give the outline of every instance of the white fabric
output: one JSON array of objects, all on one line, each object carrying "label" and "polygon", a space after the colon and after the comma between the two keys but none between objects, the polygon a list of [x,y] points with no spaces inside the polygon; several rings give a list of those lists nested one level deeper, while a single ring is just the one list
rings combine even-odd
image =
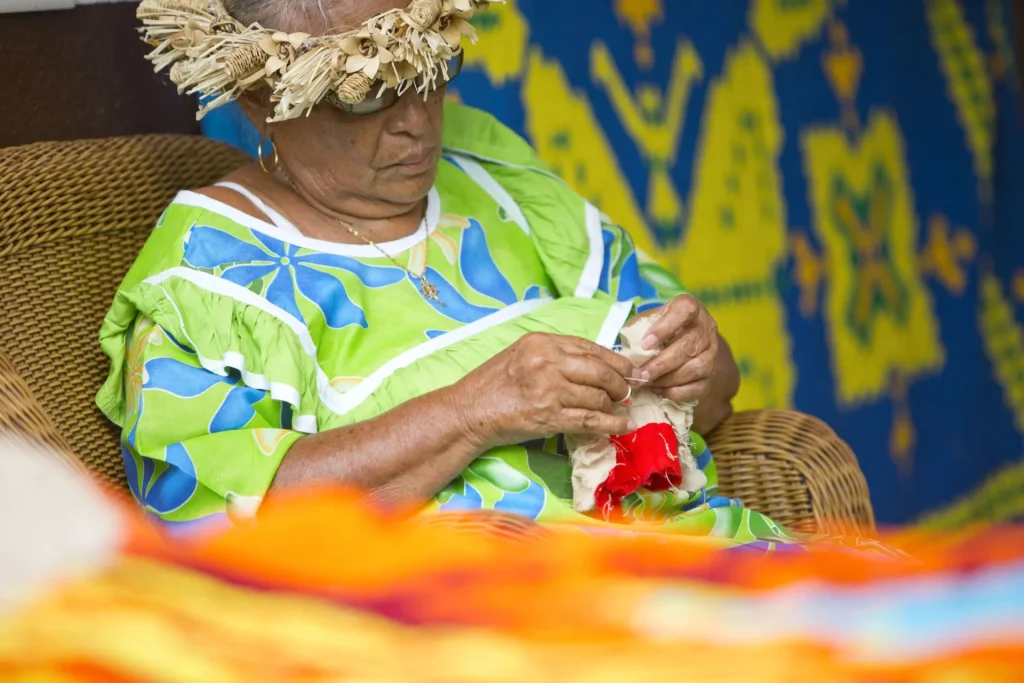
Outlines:
[{"label": "white fabric", "polygon": [[231,182],[222,182],[215,185],[217,187],[221,187],[235,191],[243,196],[266,216],[271,220],[275,227],[295,235],[302,235],[301,231],[281,214],[272,208],[250,190],[239,184]]},{"label": "white fabric", "polygon": [[[692,425],[694,404],[678,405],[657,395],[647,385],[634,383],[627,405],[617,405],[616,413],[630,418],[639,428],[649,424],[670,423],[678,438],[680,466],[682,474],[681,490],[692,493],[707,485],[706,475],[697,467],[696,460],[689,449],[689,429]],[[566,435],[566,440],[572,465],[573,507],[578,512],[590,512],[596,507],[596,490],[609,476],[616,465],[616,449],[608,437]],[[641,343],[658,316],[643,317],[621,330],[622,348],[618,351],[639,367],[657,355],[661,349],[644,350]]]},{"label": "white fabric", "polygon": [[17,610],[44,594],[53,586],[77,576],[91,574],[114,560],[125,535],[124,525],[119,513],[85,475],[62,463],[59,456],[25,440],[0,436],[0,515],[5,520],[0,529],[0,617]]}]

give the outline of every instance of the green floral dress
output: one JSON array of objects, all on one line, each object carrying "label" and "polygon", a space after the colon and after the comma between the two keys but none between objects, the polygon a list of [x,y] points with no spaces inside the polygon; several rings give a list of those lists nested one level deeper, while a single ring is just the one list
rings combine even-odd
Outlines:
[{"label": "green floral dress", "polygon": [[[377,416],[412,398],[453,383],[527,333],[537,331],[576,335],[610,347],[627,318],[680,294],[683,288],[664,270],[638,253],[627,234],[552,175],[525,142],[487,115],[458,105],[446,108],[445,149],[421,231],[381,247],[436,285],[443,307],[423,296],[415,280],[372,247],[313,240],[264,205],[267,220],[258,220],[202,195],[183,191],[172,201],[119,289],[101,332],[101,343],[113,366],[97,400],[102,410],[123,429],[123,458],[131,489],[146,512],[174,529],[188,530],[254,515],[288,449],[304,434],[337,428]],[[436,497],[426,512],[495,509],[553,524],[572,524],[591,529],[622,528],[573,510],[569,464],[558,437],[546,441],[494,449],[482,455]],[[657,523],[663,531],[713,537],[729,545],[759,544],[769,548],[794,539],[772,521],[716,494],[716,467],[702,439],[694,433],[690,445],[709,486],[693,494],[640,492],[623,501],[626,519]]]}]

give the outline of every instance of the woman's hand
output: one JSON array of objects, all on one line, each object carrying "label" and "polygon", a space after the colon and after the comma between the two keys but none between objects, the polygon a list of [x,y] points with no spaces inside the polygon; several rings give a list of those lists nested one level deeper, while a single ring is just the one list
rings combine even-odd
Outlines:
[{"label": "woman's hand", "polygon": [[664,350],[640,369],[642,378],[650,381],[655,392],[677,403],[693,402],[705,397],[711,389],[719,352],[720,340],[716,323],[704,306],[692,296],[682,294],[664,306],[647,312],[638,317],[660,316],[653,324],[649,333],[642,342],[643,347],[649,350],[664,344]]},{"label": "woman's hand", "polygon": [[468,375],[453,387],[456,407],[464,416],[466,430],[482,450],[562,433],[621,434],[633,431],[636,427],[627,418],[612,414],[615,404],[625,399],[630,393],[626,380],[637,368],[625,357],[581,338],[539,333],[530,333]]}]

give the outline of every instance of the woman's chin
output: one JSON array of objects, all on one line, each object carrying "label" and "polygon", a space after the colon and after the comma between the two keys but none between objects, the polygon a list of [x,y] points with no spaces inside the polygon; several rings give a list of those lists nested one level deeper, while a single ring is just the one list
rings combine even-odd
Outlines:
[{"label": "woman's chin", "polygon": [[379,194],[387,197],[389,201],[398,202],[403,198],[408,198],[419,200],[426,196],[433,186],[437,173],[437,166],[436,162],[421,169],[414,170],[410,167],[398,166],[390,167],[378,176],[375,190]]}]

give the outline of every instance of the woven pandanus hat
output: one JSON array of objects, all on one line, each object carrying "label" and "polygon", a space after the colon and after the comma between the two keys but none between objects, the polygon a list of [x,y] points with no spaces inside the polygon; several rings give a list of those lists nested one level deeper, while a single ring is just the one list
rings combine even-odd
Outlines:
[{"label": "woven pandanus hat", "polygon": [[288,33],[254,24],[246,26],[228,14],[220,0],[142,0],[137,10],[143,39],[154,48],[147,57],[158,72],[169,68],[169,76],[181,92],[200,95],[204,101],[196,117],[238,98],[244,92],[269,86],[274,107],[269,123],[299,117],[327,97],[352,105],[371,97],[380,97],[390,87],[402,95],[410,89],[425,94],[447,81],[448,61],[461,52],[463,39],[475,42],[476,34],[469,22],[476,10],[505,0],[413,0],[405,9],[395,9],[372,17],[357,28],[315,36],[305,33]]}]

